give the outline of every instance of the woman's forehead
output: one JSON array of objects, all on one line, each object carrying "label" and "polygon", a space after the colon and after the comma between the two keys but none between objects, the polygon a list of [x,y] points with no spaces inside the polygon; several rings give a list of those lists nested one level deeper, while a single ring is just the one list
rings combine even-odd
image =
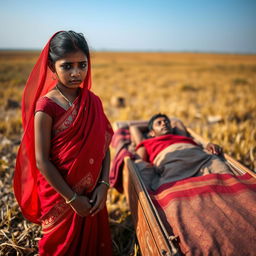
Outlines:
[{"label": "woman's forehead", "polygon": [[67,54],[62,58],[58,60],[60,63],[69,62],[86,62],[88,61],[87,57],[84,52],[80,51],[76,51],[76,52],[69,53]]}]

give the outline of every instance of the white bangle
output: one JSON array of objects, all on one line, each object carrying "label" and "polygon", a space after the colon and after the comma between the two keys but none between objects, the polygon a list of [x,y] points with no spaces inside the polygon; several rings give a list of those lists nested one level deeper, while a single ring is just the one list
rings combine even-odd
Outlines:
[{"label": "white bangle", "polygon": [[97,183],[104,184],[109,188],[110,186],[111,185],[107,182],[103,180],[101,180]]},{"label": "white bangle", "polygon": [[77,198],[77,193],[76,195],[75,191],[73,196],[70,200],[66,200],[66,204],[70,204],[71,203]]}]

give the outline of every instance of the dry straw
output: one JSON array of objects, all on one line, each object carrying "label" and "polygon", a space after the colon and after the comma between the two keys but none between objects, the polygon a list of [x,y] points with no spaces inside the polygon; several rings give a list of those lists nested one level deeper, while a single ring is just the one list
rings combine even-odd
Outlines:
[{"label": "dry straw", "polygon": [[[221,145],[225,151],[252,169],[256,168],[256,133],[255,129],[256,111],[256,56],[250,55],[199,54],[163,53],[105,53],[92,53],[93,73],[93,90],[102,98],[106,113],[112,122],[119,120],[148,119],[152,114],[163,112],[180,118],[189,126],[205,138]],[[19,104],[23,87],[38,54],[37,52],[6,52],[0,52],[0,198],[0,214],[1,218],[0,227],[0,255],[37,255],[37,243],[41,235],[39,226],[26,222],[20,213],[12,191],[12,180],[15,158],[21,135],[21,125]],[[119,194],[114,190],[110,188],[107,205],[110,215],[110,221],[115,255],[139,255],[139,248],[135,241],[135,236],[130,213],[127,207],[124,196]],[[110,104],[113,97],[122,98],[124,103],[121,107]]]}]

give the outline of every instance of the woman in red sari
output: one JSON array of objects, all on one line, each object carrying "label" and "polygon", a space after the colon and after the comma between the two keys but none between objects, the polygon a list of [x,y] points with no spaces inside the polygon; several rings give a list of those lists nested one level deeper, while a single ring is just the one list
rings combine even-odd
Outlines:
[{"label": "woman in red sari", "polygon": [[25,218],[31,221],[42,225],[43,236],[39,243],[39,255],[112,255],[111,241],[106,206],[107,191],[109,186],[108,181],[109,166],[110,160],[109,145],[113,132],[111,126],[104,113],[100,99],[90,91],[91,83],[91,66],[88,46],[82,34],[71,31],[60,31],[53,36],[43,50],[29,78],[24,91],[22,102],[22,113],[24,133],[17,158],[14,180],[14,192]]}]

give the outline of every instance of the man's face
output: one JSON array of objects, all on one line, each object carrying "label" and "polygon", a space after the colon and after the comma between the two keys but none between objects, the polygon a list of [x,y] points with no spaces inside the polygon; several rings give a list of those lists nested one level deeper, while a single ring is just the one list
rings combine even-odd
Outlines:
[{"label": "man's face", "polygon": [[150,132],[150,135],[153,137],[157,137],[163,135],[170,134],[172,133],[172,129],[170,123],[170,121],[164,117],[160,117],[156,119],[155,119],[153,123],[153,128]]}]

